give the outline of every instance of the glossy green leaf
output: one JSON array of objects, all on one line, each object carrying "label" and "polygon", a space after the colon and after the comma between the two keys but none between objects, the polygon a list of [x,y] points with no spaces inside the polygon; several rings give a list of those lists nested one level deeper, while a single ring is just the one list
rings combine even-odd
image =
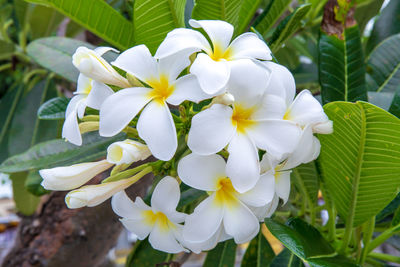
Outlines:
[{"label": "glossy green leaf", "polygon": [[274,252],[271,247],[268,241],[263,234],[261,230],[258,234],[250,243],[246,250],[241,263],[241,267],[258,267],[269,266],[273,260],[275,256]]},{"label": "glossy green leaf", "polygon": [[376,217],[376,222],[379,222],[384,219],[388,216],[392,214],[396,211],[396,209],[400,207],[400,193],[398,193],[396,197],[382,210],[380,211]]},{"label": "glossy green leaf", "polygon": [[65,112],[69,102],[69,99],[64,97],[57,97],[49,100],[42,104],[38,110],[37,114],[39,119],[46,120],[51,120],[64,119],[65,115]]},{"label": "glossy green leaf", "polygon": [[[388,111],[392,114],[399,118],[400,118],[400,84],[399,86],[394,94],[395,95],[391,98],[393,99],[389,108]],[[383,94],[385,92],[383,92],[379,94]]]},{"label": "glossy green leaf", "polygon": [[372,91],[383,92],[395,92],[399,88],[400,80],[400,34],[396,34],[386,39],[375,48],[371,53],[368,59],[367,66],[367,84],[368,90]]},{"label": "glossy green leaf", "polygon": [[66,16],[70,18],[87,29],[119,49],[124,50],[134,45],[134,31],[133,24],[125,18],[103,0],[70,0],[66,1],[62,0],[29,0],[29,2],[51,6]]},{"label": "glossy green leaf", "polygon": [[302,20],[307,14],[311,8],[311,4],[307,4],[300,6],[280,23],[274,32],[270,41],[269,44],[271,50],[274,54],[284,44],[286,40],[290,37],[302,27]]},{"label": "glossy green leaf", "polygon": [[164,263],[168,261],[169,254],[153,249],[147,239],[143,240],[138,240],[135,245],[132,251],[129,255],[126,262],[126,267],[134,267],[138,266],[145,267],[152,267],[157,266]]},{"label": "glossy green leaf", "polygon": [[235,29],[237,34],[241,34],[242,33],[246,30],[254,16],[257,9],[262,1],[263,0],[242,0],[242,2],[239,13],[239,18],[237,28]]},{"label": "glossy green leaf", "polygon": [[239,14],[241,7],[242,0],[195,0],[193,9],[192,14],[192,18],[198,20],[223,20],[232,24],[236,28],[238,24]]},{"label": "glossy green leaf", "polygon": [[330,245],[322,236],[318,230],[305,222],[297,218],[289,219],[285,225],[284,225],[266,217],[265,223],[272,234],[288,249],[298,257],[307,262],[311,267],[353,267],[358,266],[342,256],[338,255]]},{"label": "glossy green leaf", "polygon": [[28,18],[27,23],[28,23],[32,38],[35,39],[42,37],[45,37],[53,35],[64,18],[65,17],[55,10],[45,6],[37,5],[31,7]]},{"label": "glossy green leaf", "polygon": [[263,37],[267,37],[266,36],[269,30],[273,27],[276,22],[287,8],[292,1],[290,0],[271,0],[268,6],[264,9],[263,13],[259,16],[258,16],[253,25],[257,31],[261,33]]},{"label": "glossy green leaf", "polygon": [[400,223],[400,207],[398,207],[393,216],[393,218],[391,224],[393,226],[399,225]]},{"label": "glossy green leaf", "polygon": [[17,173],[14,173],[9,176],[12,182],[13,192],[13,198],[16,205],[16,209],[21,213],[27,216],[31,215],[35,212],[36,208],[40,201],[40,198],[29,193],[25,187],[25,182],[27,178],[28,172],[21,172]]},{"label": "glossy green leaf", "polygon": [[323,32],[320,33],[319,46],[319,78],[321,86],[321,92],[323,103],[342,100],[353,102],[359,100],[367,100],[367,92],[365,82],[365,67],[360,35],[357,25],[344,29],[343,40],[334,35],[329,35]]},{"label": "glossy green leaf", "polygon": [[293,170],[291,175],[292,179],[303,196],[305,196],[307,200],[311,207],[315,206],[317,204],[318,196],[319,185],[319,181],[318,177],[319,175],[316,168],[316,164],[314,161],[309,163],[300,165]]},{"label": "glossy green leaf", "polygon": [[357,226],[363,223],[383,209],[396,195],[400,186],[400,180],[397,175],[400,170],[400,120],[389,113],[371,104],[364,102],[351,103],[341,102],[334,102],[324,106],[325,112],[333,122],[334,132],[329,135],[318,135],[322,146],[319,161],[324,182],[339,214],[347,225]]},{"label": "glossy green leaf", "polygon": [[234,266],[235,263],[236,253],[237,244],[232,240],[234,239],[231,239],[224,242],[218,243],[218,245],[213,249],[208,252],[205,260],[203,264],[203,267],[227,267]]},{"label": "glossy green leaf", "polygon": [[109,138],[100,137],[96,131],[84,134],[83,139],[83,146],[76,146],[61,139],[57,139],[41,143],[34,146],[25,152],[21,154],[12,157],[3,162],[0,166],[0,172],[10,173],[28,170],[59,166],[65,166],[82,162],[87,162],[98,159],[105,156],[107,147],[113,142],[122,140],[127,136],[123,133],[119,134],[115,137]]},{"label": "glossy green leaf", "polygon": [[94,46],[82,41],[61,37],[49,37],[45,38],[39,39],[30,43],[27,48],[28,55],[32,57],[38,64],[47,69],[58,74],[63,77],[72,82],[76,82],[79,74],[79,71],[73,66],[72,61],[72,56],[76,50],[80,46],[85,46],[93,50]]},{"label": "glossy green leaf", "polygon": [[377,45],[390,36],[395,34],[400,33],[400,18],[398,14],[400,14],[400,1],[390,1],[386,7],[382,11],[377,20],[374,24],[370,37],[368,40],[366,47],[367,54],[374,49]]},{"label": "glossy green leaf", "polygon": [[152,53],[154,53],[167,34],[169,32],[175,28],[185,27],[184,15],[186,0],[134,0],[134,14],[133,18],[135,27],[134,34],[135,44],[144,44],[149,48]]},{"label": "glossy green leaf", "polygon": [[51,191],[45,190],[41,184],[41,183],[43,180],[43,178],[42,178],[37,170],[32,170],[31,172],[30,170],[25,181],[25,187],[28,192],[36,196],[41,196],[50,192]]},{"label": "glossy green leaf", "polygon": [[355,15],[354,15],[361,32],[363,32],[366,25],[370,19],[371,19],[378,14],[381,7],[384,1],[385,0],[370,0],[360,1],[358,0],[355,7]]},{"label": "glossy green leaf", "polygon": [[207,193],[204,191],[199,190],[192,188],[189,189],[184,191],[182,191],[180,200],[177,207],[178,209],[183,207],[194,202],[202,197],[207,196]]},{"label": "glossy green leaf", "polygon": [[273,260],[271,264],[268,266],[273,267],[303,267],[304,265],[301,259],[299,258],[289,250],[286,248],[280,252]]}]

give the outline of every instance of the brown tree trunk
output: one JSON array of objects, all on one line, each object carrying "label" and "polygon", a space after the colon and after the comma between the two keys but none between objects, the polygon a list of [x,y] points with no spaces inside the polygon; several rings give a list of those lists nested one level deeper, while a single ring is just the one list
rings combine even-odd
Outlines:
[{"label": "brown tree trunk", "polygon": [[[122,226],[117,217],[113,212],[109,200],[95,207],[90,208],[68,209],[65,204],[64,199],[66,192],[53,192],[43,200],[43,204],[39,208],[33,216],[26,217],[22,218],[17,234],[14,246],[4,260],[2,267],[48,266],[61,267],[67,266],[70,267],[95,267],[103,265],[106,261],[106,257],[109,251],[115,244],[122,229]],[[151,176],[149,175],[130,187],[128,194],[134,199],[135,195],[143,196],[151,182]],[[105,177],[105,174],[100,174],[93,179],[91,183],[97,183]]]}]

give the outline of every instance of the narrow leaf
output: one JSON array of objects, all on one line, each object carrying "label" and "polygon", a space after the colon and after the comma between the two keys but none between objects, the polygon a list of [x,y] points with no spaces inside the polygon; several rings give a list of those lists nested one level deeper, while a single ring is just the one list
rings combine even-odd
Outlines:
[{"label": "narrow leaf", "polygon": [[69,102],[69,99],[64,97],[57,97],[49,100],[42,104],[38,110],[37,114],[39,119],[46,120],[51,120],[64,119],[65,115],[65,112]]},{"label": "narrow leaf", "polygon": [[224,242],[219,243],[215,248],[208,252],[206,258],[204,262],[203,267],[227,267],[234,266],[235,263],[236,253],[237,244],[231,239]]},{"label": "narrow leaf", "polygon": [[275,23],[280,17],[287,8],[292,1],[290,0],[271,0],[268,5],[264,10],[262,14],[256,19],[253,25],[257,31],[261,33],[264,38],[265,38],[269,30],[273,27]]},{"label": "narrow leaf", "polygon": [[255,14],[255,13],[261,2],[261,0],[242,0],[242,2],[239,13],[239,17],[238,24],[236,29],[236,34],[240,34],[244,32],[246,30]]},{"label": "narrow leaf", "polygon": [[271,263],[275,256],[274,252],[271,247],[268,241],[263,234],[261,229],[257,236],[252,240],[247,248],[242,260],[241,267],[260,267],[267,266]]},{"label": "narrow leaf", "polygon": [[352,103],[340,102],[335,102],[324,105],[324,111],[333,122],[334,134],[318,136],[322,147],[319,161],[324,183],[342,219],[349,225],[357,226],[363,223],[383,209],[397,194],[400,184],[398,173],[400,169],[400,120],[389,113],[371,104],[363,102]]},{"label": "narrow leaf", "polygon": [[126,267],[137,267],[135,266],[148,267],[161,266],[165,264],[169,258],[169,254],[153,249],[147,239],[145,240],[138,240],[135,245],[132,251],[129,255],[126,262]]},{"label": "narrow leaf", "polygon": [[79,74],[79,71],[73,66],[72,61],[72,56],[76,50],[80,46],[85,46],[93,50],[94,46],[82,41],[61,37],[49,37],[45,38],[39,39],[30,43],[27,48],[28,55],[32,57],[38,64],[47,69],[58,74],[63,77],[72,82],[76,82]]}]

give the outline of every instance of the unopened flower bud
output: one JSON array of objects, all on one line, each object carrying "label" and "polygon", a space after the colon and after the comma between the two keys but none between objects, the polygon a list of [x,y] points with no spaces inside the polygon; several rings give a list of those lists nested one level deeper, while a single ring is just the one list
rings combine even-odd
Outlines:
[{"label": "unopened flower bud", "polygon": [[107,161],[114,164],[118,165],[123,164],[130,164],[137,161],[143,160],[149,157],[151,153],[147,146],[138,142],[131,140],[127,139],[127,140],[116,142],[110,145],[107,150]]}]

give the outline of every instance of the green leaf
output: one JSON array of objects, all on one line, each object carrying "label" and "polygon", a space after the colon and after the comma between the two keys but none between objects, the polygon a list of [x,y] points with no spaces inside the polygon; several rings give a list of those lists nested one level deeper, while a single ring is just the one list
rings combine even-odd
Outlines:
[{"label": "green leaf", "polygon": [[258,234],[250,243],[246,250],[241,263],[241,267],[260,267],[267,266],[271,263],[275,256],[274,252],[271,247],[268,241],[263,234],[261,230]]},{"label": "green leaf", "polygon": [[80,46],[84,46],[92,49],[95,47],[85,42],[77,40],[61,37],[48,37],[33,41],[28,45],[27,50],[28,55],[32,57],[38,64],[47,69],[58,74],[63,77],[72,82],[76,82],[78,78],[79,72],[72,63],[72,56],[76,50]]},{"label": "green leaf", "polygon": [[400,181],[397,174],[400,169],[400,120],[389,113],[371,104],[363,102],[352,103],[340,102],[334,102],[324,106],[325,112],[333,122],[334,132],[329,135],[318,135],[322,146],[319,161],[323,180],[340,216],[348,226],[357,226],[363,223],[383,209],[396,195],[399,189]]},{"label": "green leaf", "polygon": [[234,266],[235,263],[236,253],[237,244],[231,239],[224,242],[220,242],[216,247],[208,252],[205,260],[203,264],[203,267],[227,267]]},{"label": "green leaf", "polygon": [[50,192],[51,191],[45,190],[41,184],[41,183],[43,180],[43,178],[42,178],[37,170],[33,170],[28,172],[30,173],[28,174],[25,182],[25,186],[28,192],[36,196],[41,196]]},{"label": "green leaf", "polygon": [[0,172],[10,173],[28,170],[46,168],[58,166],[65,166],[82,162],[87,162],[98,159],[105,156],[107,147],[113,142],[122,140],[127,136],[123,133],[119,134],[111,138],[100,137],[97,132],[91,132],[83,135],[83,146],[76,146],[61,139],[57,139],[41,143],[34,146],[25,152],[21,154],[9,158],[0,165]]},{"label": "green leaf", "polygon": [[13,198],[16,205],[16,209],[23,214],[27,216],[31,215],[35,212],[36,208],[40,201],[40,198],[29,193],[25,187],[25,182],[27,178],[28,172],[20,172],[18,173],[14,173],[9,176],[12,182],[13,192]]},{"label": "green leaf", "polygon": [[269,4],[264,10],[260,16],[258,16],[253,25],[257,31],[261,33],[264,38],[265,38],[269,30],[273,27],[276,22],[287,8],[292,1],[290,0],[271,0]]},{"label": "green leaf", "polygon": [[2,40],[0,40],[0,60],[10,59],[15,49],[15,45],[12,43],[8,43]]},{"label": "green leaf", "polygon": [[192,18],[198,20],[223,20],[232,24],[236,28],[238,24],[239,14],[241,7],[242,0],[195,0],[195,4],[192,13]]},{"label": "green leaf", "polygon": [[307,262],[314,267],[339,267],[337,266],[346,267],[352,267],[357,266],[346,258],[337,254],[327,241],[324,239],[318,230],[305,222],[297,218],[289,219],[285,225],[284,225],[266,217],[265,223],[268,228],[277,239],[283,243],[283,245],[298,257]]},{"label": "green leaf", "polygon": [[30,31],[34,40],[41,37],[46,37],[54,34],[60,24],[64,18],[60,13],[51,8],[44,6],[37,5],[32,7],[28,16],[28,22]]},{"label": "green leaf", "polygon": [[396,225],[400,224],[400,207],[398,207],[393,216],[393,218],[391,224],[392,226],[396,226]]},{"label": "green leaf", "polygon": [[[368,102],[377,106],[383,109],[388,111],[391,105],[394,98],[394,93],[392,92],[378,92],[368,91]],[[395,114],[391,112],[392,114],[397,115]]]},{"label": "green leaf", "polygon": [[316,164],[314,161],[309,163],[300,165],[293,170],[292,174],[292,178],[294,182],[299,189],[303,196],[305,196],[307,200],[311,207],[314,207],[317,203],[318,198],[319,182],[319,178],[318,180],[319,175],[316,168]]},{"label": "green leaf", "polygon": [[272,267],[303,267],[304,265],[301,259],[296,256],[295,254],[291,253],[291,251],[286,248],[284,250],[277,255],[269,266]]},{"label": "green leaf", "polygon": [[244,32],[246,30],[254,16],[257,9],[262,1],[263,0],[242,0],[242,2],[239,13],[239,18],[237,27],[235,30],[236,34],[240,34]]},{"label": "green leaf", "polygon": [[[400,118],[400,86],[399,86],[394,94],[395,95],[391,98],[393,99],[389,108],[388,111],[392,114],[399,118]],[[380,94],[383,94],[384,92],[383,93],[381,92]]]},{"label": "green leaf", "polygon": [[398,193],[396,197],[382,210],[379,213],[376,217],[376,222],[379,222],[384,219],[388,216],[392,214],[393,214],[398,207],[400,207],[400,193]]},{"label": "green leaf", "polygon": [[154,53],[167,34],[169,32],[175,28],[185,27],[184,15],[186,0],[134,0],[134,14],[133,18],[135,27],[134,34],[135,44],[145,44],[153,54]]},{"label": "green leaf", "polygon": [[360,32],[363,32],[366,25],[370,19],[371,19],[378,14],[381,7],[384,1],[385,0],[368,0],[362,1],[358,0],[356,4],[355,15],[354,15],[358,25],[359,25]]},{"label": "green leaf", "polygon": [[399,89],[400,79],[400,34],[396,34],[386,39],[375,48],[371,53],[368,59],[367,68],[367,86],[369,91],[386,92],[395,92],[398,87]]},{"label": "green leaf", "polygon": [[270,48],[272,51],[274,53],[279,50],[289,37],[290,37],[302,27],[302,20],[307,14],[311,8],[311,4],[308,4],[300,6],[292,13],[281,22],[275,30],[269,43]]},{"label": "green leaf", "polygon": [[70,0],[66,1],[62,0],[29,0],[29,2],[50,6],[84,27],[109,43],[119,49],[124,50],[134,45],[134,31],[133,24],[127,20],[120,14],[103,0]]},{"label": "green leaf", "polygon": [[64,97],[57,97],[49,100],[42,104],[38,110],[37,114],[39,119],[46,120],[53,120],[64,119],[65,115],[65,112],[69,102],[69,99]]},{"label": "green leaf", "polygon": [[147,239],[144,240],[138,240],[135,245],[132,251],[129,255],[126,262],[126,267],[134,267],[138,266],[143,267],[153,267],[163,263],[167,262],[168,258],[169,258],[169,254],[153,249]]},{"label": "green leaf", "polygon": [[202,197],[207,195],[208,194],[204,191],[198,190],[193,188],[189,188],[191,189],[186,190],[181,193],[181,197],[178,205],[177,208],[182,208],[187,205],[201,198]]},{"label": "green leaf", "polygon": [[344,29],[343,40],[336,35],[329,35],[321,31],[319,42],[319,76],[321,87],[321,91],[322,99],[324,104],[329,102],[341,100],[353,102],[359,100],[367,100],[367,92],[365,82],[365,68],[362,48],[359,31],[357,25]]},{"label": "green leaf", "polygon": [[377,20],[374,24],[371,34],[366,46],[366,54],[373,50],[377,45],[390,36],[395,34],[400,33],[400,18],[398,14],[400,14],[400,1],[390,1],[386,7],[382,11]]}]

